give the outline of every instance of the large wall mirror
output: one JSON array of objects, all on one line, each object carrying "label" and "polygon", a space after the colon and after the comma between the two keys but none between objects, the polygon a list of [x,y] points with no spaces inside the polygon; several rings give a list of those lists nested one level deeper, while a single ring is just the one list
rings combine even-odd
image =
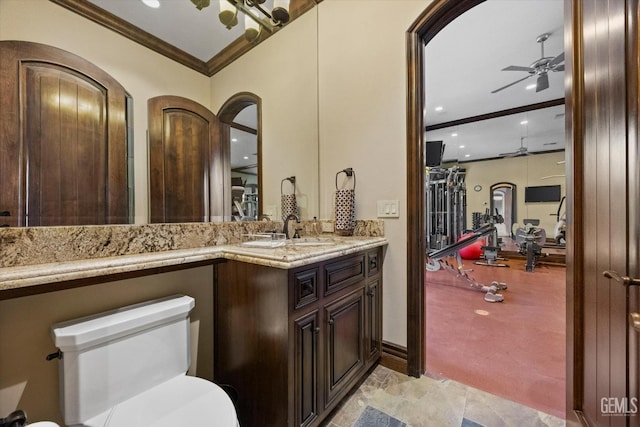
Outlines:
[{"label": "large wall mirror", "polygon": [[[319,203],[318,172],[318,96],[317,9],[313,0],[297,0],[291,2],[294,19],[271,37],[278,37],[278,43],[257,43],[239,56],[234,50],[235,60],[223,68],[214,68],[211,54],[177,50],[168,43],[163,44],[195,67],[170,59],[148,43],[139,27],[120,16],[118,11],[106,12],[95,5],[116,5],[112,2],[45,0],[3,3],[3,24],[0,29],[0,40],[34,40],[60,50],[62,56],[73,55],[95,65],[115,79],[123,89],[122,107],[117,114],[109,114],[120,127],[117,131],[126,143],[118,157],[124,161],[123,173],[110,171],[106,176],[123,182],[123,195],[108,194],[110,206],[117,203],[121,209],[107,220],[84,218],[81,224],[119,223],[148,223],[151,214],[147,128],[147,101],[160,95],[170,95],[192,100],[225,117],[223,124],[230,126],[229,141],[243,136],[256,138],[256,148],[244,153],[240,158],[244,163],[234,161],[226,164],[250,191],[240,202],[245,215],[232,215],[233,198],[225,196],[223,215],[194,214],[213,221],[256,218],[263,215],[278,219],[280,182],[284,176],[297,176],[299,203],[303,218],[317,216]],[[227,120],[223,106],[236,95],[243,93],[256,94],[260,101],[237,111]],[[0,225],[60,225],[60,222],[40,223],[14,221],[14,208],[0,206],[0,212],[10,209],[12,217],[0,217]],[[214,19],[207,20],[207,25],[216,26],[218,2],[211,2],[211,6],[201,12],[214,15]],[[260,124],[252,125],[245,122],[245,118],[252,115],[262,119]],[[3,167],[17,159],[3,155],[1,160]],[[19,25],[22,16],[30,16],[30,26]],[[0,198],[8,195],[6,181],[0,190]],[[222,185],[226,193],[231,187],[231,176]],[[184,1],[185,8],[193,9],[193,3]],[[78,28],[82,29],[83,38],[77,37]],[[139,10],[141,1],[130,7]],[[236,157],[230,146],[227,155]],[[0,88],[7,88],[4,77]],[[118,21],[119,28],[110,25]]]}]

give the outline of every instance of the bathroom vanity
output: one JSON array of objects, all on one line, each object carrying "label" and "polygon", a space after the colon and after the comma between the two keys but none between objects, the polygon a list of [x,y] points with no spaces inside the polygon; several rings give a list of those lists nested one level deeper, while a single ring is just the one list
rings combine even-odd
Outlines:
[{"label": "bathroom vanity", "polygon": [[[109,295],[115,300],[90,304],[105,310],[140,301],[135,279],[140,278],[139,288],[160,298],[152,282],[143,277],[163,274],[157,285],[162,289],[190,289],[198,294],[196,305],[213,311],[199,330],[209,338],[196,337],[194,351],[203,344],[205,357],[197,360],[197,366],[208,365],[204,378],[236,389],[240,426],[317,426],[364,377],[381,356],[382,260],[387,243],[381,221],[359,221],[354,237],[341,237],[328,233],[283,242],[281,247],[268,248],[248,246],[243,243],[244,236],[282,227],[278,222],[154,224],[141,225],[8,228],[0,230],[0,300],[13,310],[46,304],[42,294],[49,294],[59,304],[67,299],[59,291],[77,292],[74,288],[89,288],[81,295]],[[16,332],[16,336],[28,336],[33,358],[24,366],[24,376],[36,366],[47,373],[40,360],[52,350],[47,338],[32,332],[47,330],[52,323],[65,320],[66,314],[60,309],[47,312]],[[210,268],[210,276],[197,275],[198,283],[167,284],[165,273],[204,267]],[[29,401],[29,406],[54,419],[57,402],[39,399]],[[79,317],[96,312],[84,310],[85,300],[74,295],[76,303],[68,305]],[[33,383],[48,390],[47,395],[54,397],[58,382]],[[102,286],[110,288],[108,293],[99,292]],[[8,366],[16,366],[17,360],[12,360]]]},{"label": "bathroom vanity", "polygon": [[233,260],[215,265],[214,353],[214,378],[217,383],[231,385],[238,393],[237,405],[240,423],[243,427],[260,426],[317,426],[353,388],[357,386],[381,356],[382,322],[382,273],[383,245],[364,250],[286,269]]}]

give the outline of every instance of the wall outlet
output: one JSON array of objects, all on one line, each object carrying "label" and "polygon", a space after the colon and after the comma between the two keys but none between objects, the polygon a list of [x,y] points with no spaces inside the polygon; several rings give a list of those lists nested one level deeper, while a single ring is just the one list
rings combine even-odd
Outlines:
[{"label": "wall outlet", "polygon": [[323,222],[325,221],[321,222],[322,232],[327,232],[329,233],[334,231],[334,226],[332,222]]}]

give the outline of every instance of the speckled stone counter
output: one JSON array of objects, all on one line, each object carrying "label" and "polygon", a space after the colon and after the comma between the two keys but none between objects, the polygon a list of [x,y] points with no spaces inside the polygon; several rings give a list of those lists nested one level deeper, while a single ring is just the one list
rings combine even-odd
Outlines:
[{"label": "speckled stone counter", "polygon": [[[242,235],[281,229],[283,224],[276,222],[207,223],[61,227],[16,228],[0,229],[0,293],[40,285],[126,273],[220,259],[229,259],[287,269],[387,244],[382,221],[359,221],[353,237],[339,237],[332,234],[322,234],[322,245],[299,246],[291,242],[278,248],[255,248],[242,245]],[[301,225],[303,237],[310,225],[304,221]]]}]

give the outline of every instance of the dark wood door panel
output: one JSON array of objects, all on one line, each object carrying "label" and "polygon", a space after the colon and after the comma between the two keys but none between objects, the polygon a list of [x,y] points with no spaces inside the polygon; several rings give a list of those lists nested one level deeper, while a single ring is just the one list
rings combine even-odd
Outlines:
[{"label": "dark wood door panel", "polygon": [[128,210],[129,204],[127,164],[126,113],[126,92],[120,84],[98,67],[75,55],[53,47],[35,43],[15,41],[0,41],[0,50],[0,168],[0,209],[12,212],[5,221],[14,226],[33,225],[65,225],[125,223],[129,220]]},{"label": "dark wood door panel", "polygon": [[223,219],[226,205],[224,179],[230,172],[226,170],[220,135],[220,124],[215,115],[204,106],[185,98],[174,96],[161,96],[148,100],[149,130],[150,222],[197,222]]},{"label": "dark wood door panel", "polygon": [[319,341],[320,328],[319,323],[319,312],[316,310],[294,321],[295,357],[294,361],[295,369],[295,410],[295,426],[309,426],[318,416],[318,393]]},{"label": "dark wood door panel", "polygon": [[325,407],[329,406],[346,388],[364,365],[364,288],[360,288],[325,307],[325,315],[328,325],[328,329],[326,337],[327,364],[325,382]]},{"label": "dark wood door panel", "polygon": [[26,65],[26,111],[25,117],[27,172],[27,225],[38,225],[105,224],[109,221],[106,187],[108,179],[107,156],[108,146],[106,93],[104,89],[56,67],[31,66]]}]

